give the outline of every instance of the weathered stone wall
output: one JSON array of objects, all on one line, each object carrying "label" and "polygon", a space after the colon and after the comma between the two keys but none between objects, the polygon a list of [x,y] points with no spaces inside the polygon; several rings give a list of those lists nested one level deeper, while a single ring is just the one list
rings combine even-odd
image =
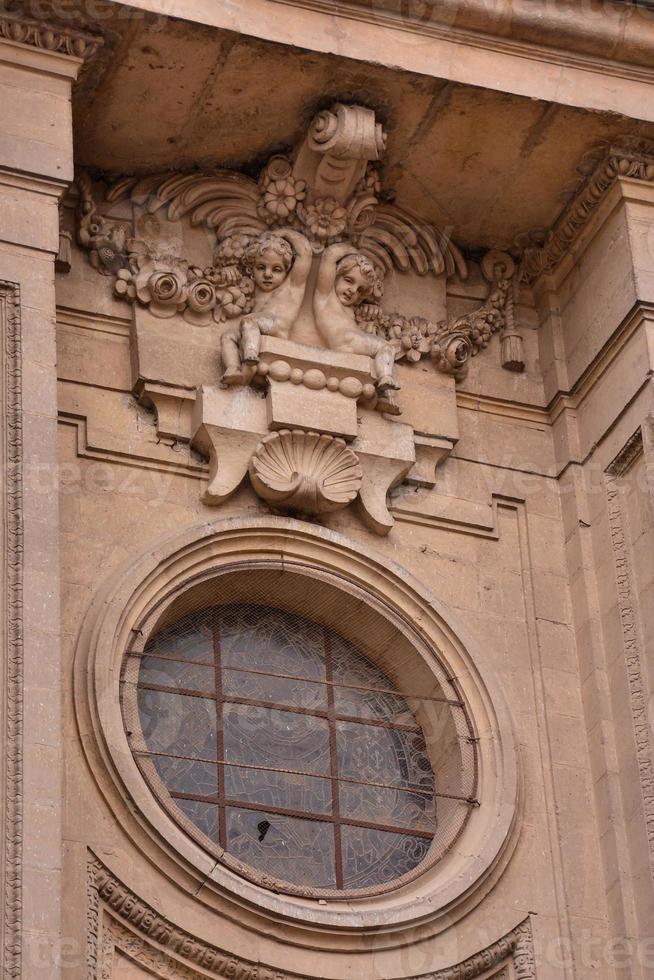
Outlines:
[{"label": "weathered stone wall", "polygon": [[[240,389],[221,389],[220,319],[193,324],[181,309],[163,320],[151,301],[115,293],[116,268],[102,267],[100,232],[75,242],[85,177],[65,199],[58,239],[57,204],[73,177],[70,85],[96,45],[80,36],[1,16],[0,323],[3,329],[4,526],[2,871],[5,891],[0,958],[6,976],[90,977],[390,978],[532,980],[649,976],[654,930],[653,542],[652,253],[654,154],[647,129],[651,80],[641,61],[652,27],[644,21],[634,48],[631,21],[620,36],[624,71],[606,53],[621,14],[612,8],[585,38],[572,12],[557,14],[558,42],[541,26],[527,38],[528,12],[519,4],[501,39],[493,15],[478,43],[467,43],[481,11],[456,12],[445,25],[351,4],[336,17],[318,0],[307,4],[252,1],[246,13],[228,5],[143,2],[100,5],[97,19],[80,9],[74,26],[105,28],[116,65],[78,87],[77,154],[93,170],[98,145],[113,171],[149,170],[148,153],[179,164],[181,150],[167,143],[187,121],[170,108],[140,121],[124,111],[125,91],[135,104],[151,66],[178,57],[207,66],[207,86],[179,99],[207,99],[237,37],[257,36],[258,49],[243,56],[260,83],[256,59],[270,46],[270,64],[297,57],[298,72],[275,113],[308,119],[334,99],[333,79],[310,74],[342,62],[360,95],[368,67],[376,85],[369,102],[386,106],[402,137],[392,165],[413,205],[448,215],[446,191],[465,237],[468,279],[451,269],[423,277],[395,268],[386,275],[384,309],[450,322],[465,316],[464,334],[494,286],[482,272],[489,247],[510,248],[518,269],[511,286],[514,321],[501,303],[501,329],[458,375],[429,356],[397,364],[402,415],[393,419],[350,399],[321,423],[316,400],[340,392],[342,350],[305,355],[338,385],[313,390],[285,338],[269,340],[301,375],[297,385],[275,375],[265,342],[262,356],[273,385],[259,437],[287,417],[345,438],[375,487],[374,501],[308,517],[286,516],[236,466],[229,493],[206,496],[211,463],[223,468],[239,455],[240,427],[226,452],[220,407]],[[297,899],[239,879],[171,826],[134,769],[121,726],[118,693],[121,654],[139,614],[193,568],[269,552],[324,567],[391,598],[430,635],[466,687],[483,748],[478,833],[452,850],[439,889],[419,879],[399,892],[351,901]],[[488,130],[522,135],[510,175],[503,171],[501,139],[490,140],[491,195],[475,167],[485,138],[460,122],[480,102],[488,114]],[[552,232],[508,241],[511,199],[530,199]],[[252,112],[252,130],[237,133],[249,177],[272,152],[265,119]],[[194,264],[210,264],[212,244],[206,230],[171,221]],[[450,174],[419,143],[441,117],[457,164]],[[221,135],[195,119],[186,171],[203,165],[201,145],[217,160]],[[242,118],[249,72],[240,67],[226,85],[221,119]],[[292,341],[321,344],[311,304],[318,258]],[[507,371],[500,352],[509,328],[520,334],[524,372]],[[113,221],[147,221],[126,196],[103,210]],[[578,150],[596,153],[560,205]],[[367,424],[385,427],[372,449],[361,433]],[[357,364],[351,374],[374,388],[374,375]],[[436,73],[444,86],[435,94],[420,85]],[[208,69],[215,39],[220,38],[220,64]],[[177,81],[152,83],[173,98]],[[534,97],[550,100],[534,123]],[[148,9],[147,29],[132,17]],[[288,153],[291,122],[280,137]]]}]

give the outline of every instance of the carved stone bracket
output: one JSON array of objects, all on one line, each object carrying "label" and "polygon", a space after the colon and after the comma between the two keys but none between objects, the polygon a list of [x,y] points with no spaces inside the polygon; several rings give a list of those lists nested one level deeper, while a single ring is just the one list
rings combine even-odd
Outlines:
[{"label": "carved stone bracket", "polygon": [[209,505],[218,505],[224,502],[235,492],[247,473],[251,457],[260,441],[268,432],[265,403],[259,394],[251,388],[246,387],[230,390],[207,386],[199,389],[194,408],[192,444],[210,460],[209,484],[201,499]]},{"label": "carved stone bracket", "polygon": [[[466,315],[441,320],[386,312],[382,307],[384,274],[392,269],[421,276],[467,276],[467,265],[458,249],[439,230],[387,201],[377,164],[385,149],[385,135],[372,109],[339,103],[315,117],[295,154],[270,158],[256,180],[232,171],[122,178],[105,191],[103,208],[98,207],[94,185],[88,174],[80,174],[77,238],[95,268],[113,282],[114,292],[134,307],[133,351],[134,391],[143,405],[156,411],[159,438],[188,441],[210,460],[210,478],[203,502],[218,506],[235,491],[248,472],[256,493],[274,509],[315,516],[357,501],[364,521],[378,534],[387,534],[393,524],[387,505],[388,492],[405,478],[420,486],[434,487],[436,470],[457,441],[454,384],[465,377],[470,362],[499,333],[503,367],[523,370],[522,340],[514,316],[514,262],[508,254],[492,250],[482,261],[482,272],[490,287],[485,303]],[[405,405],[396,393],[403,385],[412,389]]]},{"label": "carved stone bracket", "polygon": [[[210,479],[203,501],[216,506],[228,499],[249,472],[254,491],[275,510],[307,515],[323,514],[344,507],[358,498],[362,518],[375,533],[387,534],[394,523],[387,506],[387,493],[413,470],[416,460],[413,428],[362,407],[366,392],[372,388],[369,358],[337,353],[273,338],[263,338],[260,366],[264,387],[201,386],[194,405],[192,444],[210,460]],[[442,439],[438,448],[441,459],[454,445]],[[421,482],[419,472],[414,473],[414,482]]]}]

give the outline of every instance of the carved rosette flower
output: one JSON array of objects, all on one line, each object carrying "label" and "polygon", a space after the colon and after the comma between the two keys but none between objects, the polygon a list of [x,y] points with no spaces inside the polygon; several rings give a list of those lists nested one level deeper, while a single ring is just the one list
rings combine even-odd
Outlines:
[{"label": "carved rosette flower", "polygon": [[252,485],[259,496],[279,509],[309,515],[314,515],[334,511],[345,507],[357,497],[362,483],[362,469],[356,456],[341,439],[329,435],[297,430],[282,430],[266,436],[259,445],[250,462],[249,469]]},{"label": "carved rosette flower", "polygon": [[346,210],[333,198],[318,198],[311,204],[301,209],[300,215],[310,234],[314,238],[321,244],[325,244],[341,235],[345,229],[348,216]]},{"label": "carved rosette flower", "polygon": [[204,326],[210,323],[214,309],[217,303],[217,295],[215,287],[208,278],[200,277],[189,283],[187,291],[187,305],[183,315],[187,321],[199,326]]},{"label": "carved rosette flower", "polygon": [[469,359],[473,352],[473,348],[470,339],[466,334],[453,332],[436,340],[433,345],[431,355],[438,369],[443,373],[452,375],[458,380],[463,379],[467,373]]},{"label": "carved rosette flower", "polygon": [[365,230],[373,225],[376,219],[377,213],[377,199],[371,192],[353,197],[348,206],[348,227],[350,234],[356,237],[362,234]]},{"label": "carved rosette flower", "polygon": [[404,359],[411,363],[416,363],[421,359],[422,355],[430,352],[432,347],[432,341],[429,335],[429,323],[424,318],[418,317],[409,318],[396,314],[390,318],[389,333],[391,342],[397,345],[397,360]]},{"label": "carved rosette flower", "polygon": [[278,222],[287,222],[294,214],[298,205],[306,196],[307,190],[306,181],[293,177],[291,163],[283,156],[273,156],[260,175],[259,182],[261,197],[257,207],[257,212],[261,218],[271,225]]},{"label": "carved rosette flower", "polygon": [[189,274],[188,262],[173,255],[153,253],[145,242],[135,241],[130,243],[130,265],[132,269],[131,283],[123,277],[116,280],[116,288],[119,292],[124,288],[117,285],[125,282],[124,290],[127,295],[133,290],[138,301],[149,308],[154,315],[161,318],[168,318],[184,310],[187,302]]},{"label": "carved rosette flower", "polygon": [[141,302],[149,303],[151,312],[156,316],[164,318],[172,316],[183,309],[185,305],[188,291],[186,283],[186,274],[182,268],[164,270],[158,269],[149,276],[146,287],[137,290],[137,296]]},{"label": "carved rosette flower", "polygon": [[356,311],[357,322],[367,332],[383,338],[388,341],[395,351],[395,359],[416,363],[432,350],[433,336],[437,329],[436,325],[421,317],[407,317],[398,313],[386,314],[377,303],[361,304]]}]

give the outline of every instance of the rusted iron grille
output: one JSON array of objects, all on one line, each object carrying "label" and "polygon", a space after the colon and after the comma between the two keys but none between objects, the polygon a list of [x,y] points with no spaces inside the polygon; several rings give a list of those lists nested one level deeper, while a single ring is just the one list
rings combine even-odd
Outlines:
[{"label": "rusted iron grille", "polygon": [[[399,824],[360,819],[342,812],[340,800],[342,785],[405,791],[428,802],[435,798],[453,801],[466,808],[478,804],[473,795],[441,792],[437,788],[355,778],[339,773],[337,735],[337,723],[350,723],[371,727],[371,736],[376,727],[414,735],[416,744],[424,748],[424,737],[420,725],[339,712],[334,691],[344,690],[434,702],[448,710],[460,711],[467,725],[467,715],[463,703],[456,698],[401,692],[391,686],[371,686],[334,679],[334,631],[314,623],[321,636],[324,661],[324,678],[319,679],[280,671],[224,664],[220,606],[195,615],[211,629],[211,644],[204,657],[186,657],[177,651],[171,654],[157,648],[157,635],[148,643],[143,651],[127,651],[129,656],[213,669],[214,691],[142,681],[140,672],[138,689],[214,702],[216,723],[215,734],[215,756],[185,755],[169,751],[157,752],[149,747],[135,753],[145,758],[185,760],[190,763],[205,762],[216,766],[217,780],[216,792],[204,794],[167,789],[173,799],[216,805],[218,813],[218,842],[223,849],[229,850],[226,811],[230,808],[301,819],[331,825],[334,839],[335,884],[337,889],[344,889],[342,827],[361,828],[401,835],[432,842],[436,831]],[[235,705],[305,716],[326,721],[329,738],[329,773],[226,759],[224,736],[224,714],[226,707]],[[230,796],[226,790],[225,770],[230,769],[249,770],[329,781],[331,788],[331,812],[325,813],[266,804]],[[304,707],[286,702],[242,696],[225,692],[224,673],[250,675],[272,683],[281,680],[322,687],[325,692],[326,707]],[[470,788],[472,792],[476,779],[476,765],[472,764],[475,771]]]}]

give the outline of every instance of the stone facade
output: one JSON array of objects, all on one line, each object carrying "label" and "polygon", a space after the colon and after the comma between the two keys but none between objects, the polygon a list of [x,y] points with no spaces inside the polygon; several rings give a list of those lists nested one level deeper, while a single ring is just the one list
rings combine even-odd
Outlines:
[{"label": "stone facade", "polygon": [[[307,0],[124,0],[18,0],[0,5],[0,301],[3,438],[2,879],[1,960],[3,977],[137,980],[144,977],[339,980],[508,980],[647,979],[654,969],[654,397],[654,120],[651,107],[654,16],[641,4],[419,3]],[[352,612],[352,636],[410,701],[437,688],[466,713],[465,748],[474,776],[461,829],[440,853],[400,879],[359,891],[282,886],[274,875],[244,873],[222,844],[209,848],[193,823],[160,802],[134,757],[142,723],[129,707],[149,638],[217,581],[240,597],[248,574],[286,610],[315,615],[334,628]],[[438,780],[439,738],[416,708]]]}]

